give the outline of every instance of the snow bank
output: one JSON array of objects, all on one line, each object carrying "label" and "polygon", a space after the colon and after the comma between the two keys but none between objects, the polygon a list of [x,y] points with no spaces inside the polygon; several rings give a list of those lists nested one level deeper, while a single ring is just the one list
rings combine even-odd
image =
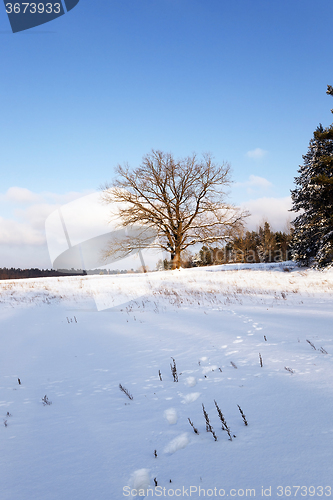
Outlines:
[{"label": "snow bank", "polygon": [[[293,298],[293,302],[301,303],[303,297],[317,297],[333,293],[333,271],[326,269],[322,271],[297,267],[291,262],[267,264],[231,264],[220,266],[210,266],[199,268],[185,269],[181,272],[167,271],[123,275],[46,278],[21,280],[5,280],[0,282],[0,303],[10,307],[34,306],[55,303],[80,305],[80,307],[93,307],[99,311],[107,309],[118,308],[127,310],[128,306],[147,310],[151,309],[157,312],[166,307],[178,308],[193,305],[221,307],[242,303],[247,298],[270,304],[273,298],[275,302]],[[205,361],[207,357],[203,356],[201,361]]]},{"label": "snow bank", "polygon": [[[167,485],[172,492],[194,484],[206,488],[224,488],[226,498],[232,489],[255,488],[256,497],[261,496],[262,487],[272,485],[272,498],[278,498],[277,484],[283,486],[287,496],[291,484],[308,485],[316,485],[316,496],[328,495],[327,478],[333,477],[332,447],[333,363],[333,272],[302,269],[242,270],[211,272],[212,267],[171,272],[149,273],[151,288],[146,296],[104,313],[98,313],[88,281],[95,281],[95,294],[129,297],[132,291],[143,293],[146,277],[102,276],[51,278],[0,282],[0,375],[1,500],[23,500],[86,499],[124,498],[124,485],[151,497],[150,488]],[[218,403],[235,438],[231,443],[221,426],[214,400]],[[170,356],[175,358],[182,375],[176,384],[170,372]],[[205,431],[204,404],[218,440]],[[120,381],[134,395],[130,401],[119,389]],[[43,406],[42,399],[47,394],[52,406]],[[244,413],[249,425],[245,426],[238,405]],[[164,380],[157,377],[160,369]]]}]

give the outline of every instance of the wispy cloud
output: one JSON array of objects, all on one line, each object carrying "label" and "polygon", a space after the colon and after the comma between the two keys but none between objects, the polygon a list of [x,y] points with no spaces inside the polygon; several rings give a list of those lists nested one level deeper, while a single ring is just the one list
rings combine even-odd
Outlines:
[{"label": "wispy cloud", "polygon": [[251,175],[250,174],[249,179],[245,184],[246,185],[249,187],[265,189],[272,187],[273,185],[270,181],[265,178],[259,176]]},{"label": "wispy cloud", "polygon": [[7,219],[0,217],[0,240],[2,245],[31,245],[36,246],[42,245],[45,241],[45,237],[42,232],[38,230],[33,228],[28,224],[19,222],[11,219]]},{"label": "wispy cloud", "polygon": [[273,184],[268,180],[266,178],[254,175],[250,175],[247,181],[243,182],[237,182],[234,186],[238,188],[246,188],[248,194],[253,194],[257,192],[257,194],[269,191],[273,186]]},{"label": "wispy cloud", "polygon": [[242,209],[246,209],[250,212],[251,216],[247,218],[246,223],[249,230],[254,230],[266,220],[269,222],[274,230],[282,230],[286,229],[287,224],[296,217],[295,212],[288,212],[293,205],[290,196],[282,198],[264,197],[248,201],[241,204]]},{"label": "wispy cloud", "polygon": [[43,204],[48,203],[51,205],[59,205],[67,203],[87,194],[93,191],[87,191],[82,193],[76,192],[70,192],[62,194],[47,192],[37,193],[33,192],[28,189],[16,186],[12,186],[4,193],[0,193],[0,203],[10,203],[14,205],[22,205]]},{"label": "wispy cloud", "polygon": [[9,202],[15,204],[26,204],[37,203],[43,200],[43,198],[41,195],[34,193],[28,189],[14,186],[8,189],[6,193],[0,195],[0,200],[5,202]]},{"label": "wispy cloud", "polygon": [[268,152],[260,148],[256,148],[256,149],[248,151],[246,154],[246,156],[252,159],[260,159],[264,157],[267,153]]},{"label": "wispy cloud", "polygon": [[[0,221],[0,233],[1,251],[0,258],[2,265],[13,266],[22,266],[21,262],[27,263],[26,254],[29,253],[30,257],[34,255],[33,248],[38,253],[42,247],[46,245],[45,232],[45,221],[48,216],[61,205],[67,203],[83,196],[88,193],[71,192],[62,194],[48,192],[40,193],[35,193],[29,189],[13,186],[4,193],[0,193],[0,208],[1,212]],[[30,265],[38,266],[35,262]]]}]

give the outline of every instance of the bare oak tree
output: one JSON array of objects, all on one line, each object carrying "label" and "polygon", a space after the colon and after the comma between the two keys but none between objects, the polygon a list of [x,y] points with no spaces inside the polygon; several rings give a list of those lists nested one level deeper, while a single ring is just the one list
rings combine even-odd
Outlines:
[{"label": "bare oak tree", "polygon": [[103,202],[119,205],[117,214],[123,227],[130,231],[127,238],[112,242],[107,251],[108,255],[115,253],[127,256],[132,252],[148,245],[161,248],[170,253],[173,269],[181,267],[181,253],[189,247],[199,243],[206,244],[227,241],[235,231],[242,227],[244,219],[248,214],[225,202],[226,189],[230,182],[230,167],[227,163],[215,164],[211,155],[206,154],[199,160],[195,154],[176,161],[172,154],[152,150],[152,152],[144,157],[141,166],[131,171],[128,165],[116,167],[118,176],[112,184],[107,184],[103,193]]}]

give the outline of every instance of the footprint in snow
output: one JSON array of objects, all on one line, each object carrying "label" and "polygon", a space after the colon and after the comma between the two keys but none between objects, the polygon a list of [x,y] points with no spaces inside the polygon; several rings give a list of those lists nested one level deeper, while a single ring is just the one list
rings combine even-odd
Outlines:
[{"label": "footprint in snow", "polygon": [[184,396],[181,393],[180,396],[184,398],[181,402],[184,404],[191,403],[197,400],[201,394],[202,393],[197,392],[191,393]]},{"label": "footprint in snow", "polygon": [[202,374],[204,375],[213,371],[217,370],[218,368],[218,366],[214,365],[209,365],[211,366],[203,367],[202,370]]},{"label": "footprint in snow", "polygon": [[185,381],[186,385],[190,387],[194,387],[196,385],[196,381],[195,377],[191,376],[189,377],[187,377]]},{"label": "footprint in snow", "polygon": [[141,469],[134,471],[129,481],[129,484],[132,489],[139,490],[143,490],[145,494],[150,485],[150,471],[147,469]]},{"label": "footprint in snow", "polygon": [[176,424],[178,419],[177,412],[174,408],[170,408],[164,411],[164,416],[170,425],[172,425]]},{"label": "footprint in snow", "polygon": [[189,443],[188,433],[183,433],[169,442],[167,446],[164,449],[164,453],[170,453],[170,454],[174,453],[179,450],[185,448]]}]

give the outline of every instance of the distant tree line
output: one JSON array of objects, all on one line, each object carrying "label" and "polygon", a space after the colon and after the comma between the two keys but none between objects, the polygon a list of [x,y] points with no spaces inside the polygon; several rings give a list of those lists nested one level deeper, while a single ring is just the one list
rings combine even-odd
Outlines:
[{"label": "distant tree line", "polygon": [[28,269],[12,268],[0,268],[0,280],[17,279],[37,278],[52,277],[77,276],[93,275],[100,274],[98,275],[115,274],[123,274],[137,272],[132,270],[119,270],[95,269],[87,271],[79,269],[72,269],[46,270],[35,268]]},{"label": "distant tree line", "polygon": [[292,235],[291,231],[283,232],[279,231],[275,232],[271,230],[270,224],[265,221],[262,227],[261,225],[257,231],[246,231],[245,234],[235,237],[231,242],[226,245],[223,258],[217,252],[217,259],[224,260],[224,262],[266,263],[273,262],[279,262],[286,261],[291,259],[291,244]]},{"label": "distant tree line", "polygon": [[0,280],[15,279],[38,278],[46,277],[71,276],[80,274],[83,275],[83,271],[73,270],[46,270],[35,268],[28,269],[12,268],[0,268]]},{"label": "distant tree line", "polygon": [[[182,263],[184,267],[190,267],[214,265],[233,263],[258,263],[281,262],[286,261],[291,259],[291,247],[292,231],[282,232],[280,231],[274,232],[267,221],[263,225],[259,227],[257,231],[247,231],[241,234],[234,236],[224,247],[213,247],[203,246],[199,252],[194,256],[188,255]],[[169,263],[164,260],[164,268],[169,269]]]}]

